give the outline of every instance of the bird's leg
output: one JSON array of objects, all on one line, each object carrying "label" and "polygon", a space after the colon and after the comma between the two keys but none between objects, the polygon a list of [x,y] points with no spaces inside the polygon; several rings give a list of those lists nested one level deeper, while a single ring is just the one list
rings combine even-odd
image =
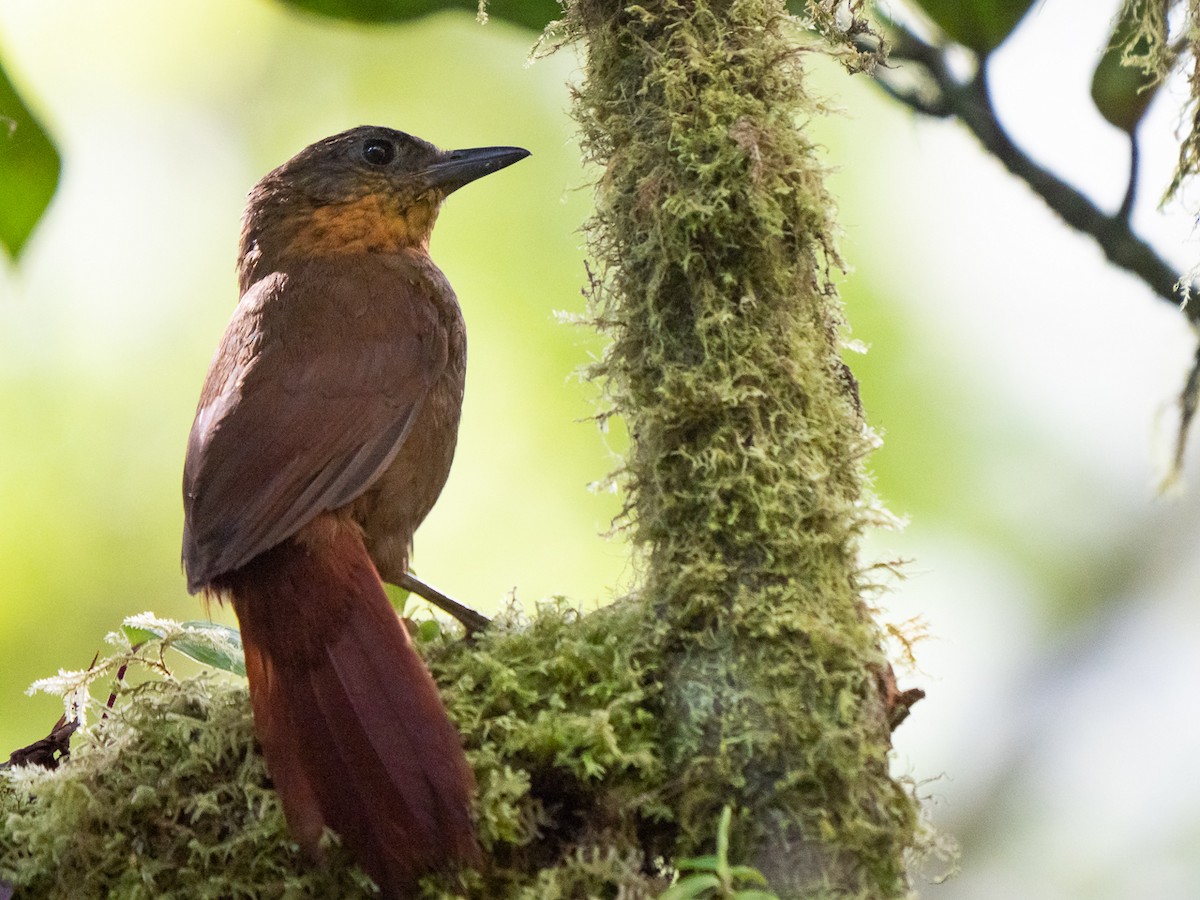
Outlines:
[{"label": "bird's leg", "polygon": [[465,627],[468,636],[483,632],[491,624],[491,620],[474,610],[456,601],[420,580],[410,573],[406,571],[396,583],[399,587],[417,595],[451,615]]}]

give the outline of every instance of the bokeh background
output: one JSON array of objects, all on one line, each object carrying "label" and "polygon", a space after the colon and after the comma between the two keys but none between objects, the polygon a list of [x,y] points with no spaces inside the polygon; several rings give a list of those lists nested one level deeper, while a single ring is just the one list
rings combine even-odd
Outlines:
[{"label": "bokeh background", "polygon": [[[579,59],[568,49],[530,65],[531,32],[450,12],[402,26],[355,26],[307,16],[264,0],[0,0],[0,48],[12,77],[55,136],[65,159],[61,188],[19,265],[0,265],[0,748],[6,752],[46,734],[60,705],[23,692],[35,677],[85,665],[124,616],[144,610],[182,619],[201,616],[179,573],[180,467],[201,378],[236,298],[232,263],[243,196],[260,175],[312,140],[362,122],[395,125],[447,147],[518,143],[533,158],[452,197],[432,243],[466,310],[472,360],[459,456],[444,497],[418,536],[415,567],[429,582],[486,611],[559,593],[587,607],[621,593],[635,577],[622,539],[603,537],[620,499],[591,487],[611,470],[622,439],[587,422],[597,395],[576,373],[603,345],[585,328],[560,322],[558,313],[582,313],[582,235],[591,197],[568,112]],[[1200,897],[1200,716],[1198,453],[1189,453],[1183,490],[1157,490],[1173,448],[1174,404],[1195,346],[1183,316],[1105,261],[952,124],[917,120],[862,79],[813,57],[812,87],[840,111],[810,125],[832,170],[849,271],[842,284],[853,335],[869,352],[851,356],[869,417],[885,441],[871,461],[877,491],[908,526],[868,538],[867,558],[908,561],[880,604],[889,622],[920,621],[928,635],[901,681],[929,691],[896,735],[895,771],[919,782],[934,824],[959,842],[961,874],[921,892],[939,898]],[[1124,191],[1127,144],[1087,102],[1091,66],[1105,43],[1118,0],[1062,0],[1038,5],[992,61],[995,100],[1019,143],[1112,210]],[[1183,84],[1168,84],[1143,127],[1143,192],[1134,223],[1182,271],[1200,259],[1190,203],[1155,209],[1172,167]]]}]

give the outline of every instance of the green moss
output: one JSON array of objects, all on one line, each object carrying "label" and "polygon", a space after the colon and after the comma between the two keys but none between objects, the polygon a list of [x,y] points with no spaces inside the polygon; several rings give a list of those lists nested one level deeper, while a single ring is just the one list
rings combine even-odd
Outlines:
[{"label": "green moss", "polygon": [[[654,645],[642,606],[630,601],[583,616],[561,600],[540,605],[531,621],[512,611],[471,649],[454,642],[426,648],[436,677],[444,687],[448,709],[461,730],[480,785],[480,838],[491,861],[467,895],[495,897],[592,897],[600,884],[643,895],[648,876],[641,871],[659,848],[669,847],[673,829],[661,744],[660,690],[654,678]],[[584,893],[572,886],[585,883],[592,887]]]},{"label": "green moss", "polygon": [[76,734],[71,761],[52,773],[30,768],[6,771],[0,785],[0,877],[12,882],[20,896],[51,900],[199,898],[276,898],[365,896],[370,883],[364,874],[348,867],[339,847],[331,847],[334,863],[328,871],[311,870],[287,835],[277,795],[268,786],[260,756],[255,752],[246,689],[206,677],[189,681],[152,681],[124,691],[106,721]]},{"label": "green moss", "polygon": [[644,594],[661,622],[667,758],[676,780],[680,852],[697,852],[711,841],[712,823],[723,805],[732,802],[741,815],[733,844],[751,853],[781,892],[809,894],[825,885],[844,894],[888,897],[906,894],[905,854],[915,841],[917,806],[907,791],[888,777],[889,730],[876,676],[886,667],[881,638],[865,607],[856,543],[871,514],[861,463],[873,441],[858,410],[853,381],[839,356],[842,313],[827,271],[837,264],[829,200],[814,149],[797,125],[817,111],[805,95],[792,24],[777,0],[660,0],[622,7],[582,0],[571,8],[571,26],[586,41],[588,77],[575,104],[589,156],[604,169],[589,235],[598,267],[592,297],[597,319],[614,340],[596,374],[606,381],[615,411],[627,418],[633,446],[623,472],[632,532],[648,560]]},{"label": "green moss", "polygon": [[[422,647],[443,687],[450,712],[462,731],[479,783],[479,833],[490,861],[484,871],[453,878],[427,878],[424,894],[431,897],[569,898],[621,891],[625,897],[653,897],[666,882],[647,867],[647,848],[670,845],[672,815],[665,798],[661,739],[643,613],[632,603],[583,617],[562,602],[544,604],[531,622],[511,612],[473,646],[437,631]],[[351,897],[371,895],[370,879],[353,866],[330,835],[331,860],[326,870],[313,867],[292,843],[254,743],[247,693],[241,684],[206,677],[183,681],[169,677],[122,690],[109,717],[78,733],[70,761],[56,771],[9,769],[0,783],[0,878],[11,881],[23,895],[42,898]],[[147,660],[158,666],[161,645],[153,642],[96,663],[95,672],[111,673],[118,664]],[[74,673],[61,686],[95,681],[90,673]]]}]

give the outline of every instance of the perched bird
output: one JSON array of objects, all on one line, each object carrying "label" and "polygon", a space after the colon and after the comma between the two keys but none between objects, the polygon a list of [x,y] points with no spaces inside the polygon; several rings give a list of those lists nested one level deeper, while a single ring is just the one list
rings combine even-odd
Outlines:
[{"label": "perched bird", "polygon": [[422,873],[479,861],[470,809],[475,781],[435,685],[382,588],[405,577],[414,532],[436,501],[452,464],[464,386],[466,342],[463,319],[454,292],[428,254],[429,238],[442,201],[454,190],[530,155],[515,146],[443,151],[411,135],[383,127],[359,127],[315,143],[264,177],[251,191],[243,221],[238,268],[241,298],[211,363],[188,442],[185,466],[183,559],[189,590],[231,601],[241,627],[256,731],[293,835],[314,856],[325,825],[335,830],[387,897],[407,897]]}]

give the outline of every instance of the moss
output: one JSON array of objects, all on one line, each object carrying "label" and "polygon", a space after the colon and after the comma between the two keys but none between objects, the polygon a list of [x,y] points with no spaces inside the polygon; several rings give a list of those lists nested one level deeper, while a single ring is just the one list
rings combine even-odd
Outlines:
[{"label": "moss", "polygon": [[[632,898],[653,896],[667,883],[647,862],[647,847],[669,844],[672,814],[664,798],[659,726],[643,613],[632,603],[584,617],[562,602],[544,604],[531,622],[512,612],[472,646],[438,631],[422,645],[464,737],[479,783],[479,833],[490,860],[485,871],[425,881],[427,897],[561,898],[595,896],[606,888]],[[370,880],[350,862],[330,834],[331,864],[322,870],[307,862],[290,838],[254,743],[247,693],[241,683],[205,677],[179,680],[169,676],[120,691],[110,715],[79,733],[70,760],[53,773],[31,768],[9,770],[0,785],[0,878],[11,881],[23,895],[42,898],[353,897],[371,895]],[[143,660],[161,672],[161,644],[151,642],[95,663],[94,672],[112,672],[120,665]],[[68,673],[61,686],[96,681],[91,673]]]},{"label": "moss", "polygon": [[530,621],[512,610],[469,650],[454,642],[426,648],[435,676],[444,687],[448,710],[463,734],[480,786],[480,836],[490,863],[485,871],[472,879],[468,897],[595,897],[601,884],[630,897],[651,896],[646,885],[663,884],[650,861],[670,845],[673,815],[664,784],[669,780],[660,751],[662,721],[652,642],[645,612],[637,602],[626,602],[583,616],[562,600],[541,604]]},{"label": "moss", "polygon": [[7,771],[0,785],[0,876],[15,885],[18,897],[131,900],[173,898],[286,898],[366,895],[367,876],[347,866],[339,847],[331,847],[334,863],[328,871],[311,870],[288,837],[276,793],[269,788],[260,757],[255,754],[247,693],[242,687],[205,677],[190,681],[150,681],[124,692],[107,719],[76,735],[71,761],[53,772],[29,768]]},{"label": "moss", "polygon": [[719,808],[731,801],[741,814],[733,845],[755,858],[779,891],[807,895],[825,886],[842,894],[889,897],[906,894],[905,854],[915,841],[918,807],[907,790],[887,776],[890,736],[877,674],[887,666],[880,633],[867,613],[856,541],[872,515],[861,463],[873,442],[858,409],[853,379],[839,357],[842,312],[827,272],[838,263],[823,170],[798,123],[817,112],[805,94],[792,23],[777,0],[658,0],[624,7],[582,0],[571,8],[570,26],[586,41],[588,77],[575,104],[588,155],[604,169],[589,235],[598,270],[591,293],[597,319],[612,337],[611,349],[595,373],[606,381],[614,409],[628,420],[633,445],[623,472],[632,534],[647,556],[644,595],[660,620],[668,765],[677,775],[679,852],[695,853],[708,844]]}]

